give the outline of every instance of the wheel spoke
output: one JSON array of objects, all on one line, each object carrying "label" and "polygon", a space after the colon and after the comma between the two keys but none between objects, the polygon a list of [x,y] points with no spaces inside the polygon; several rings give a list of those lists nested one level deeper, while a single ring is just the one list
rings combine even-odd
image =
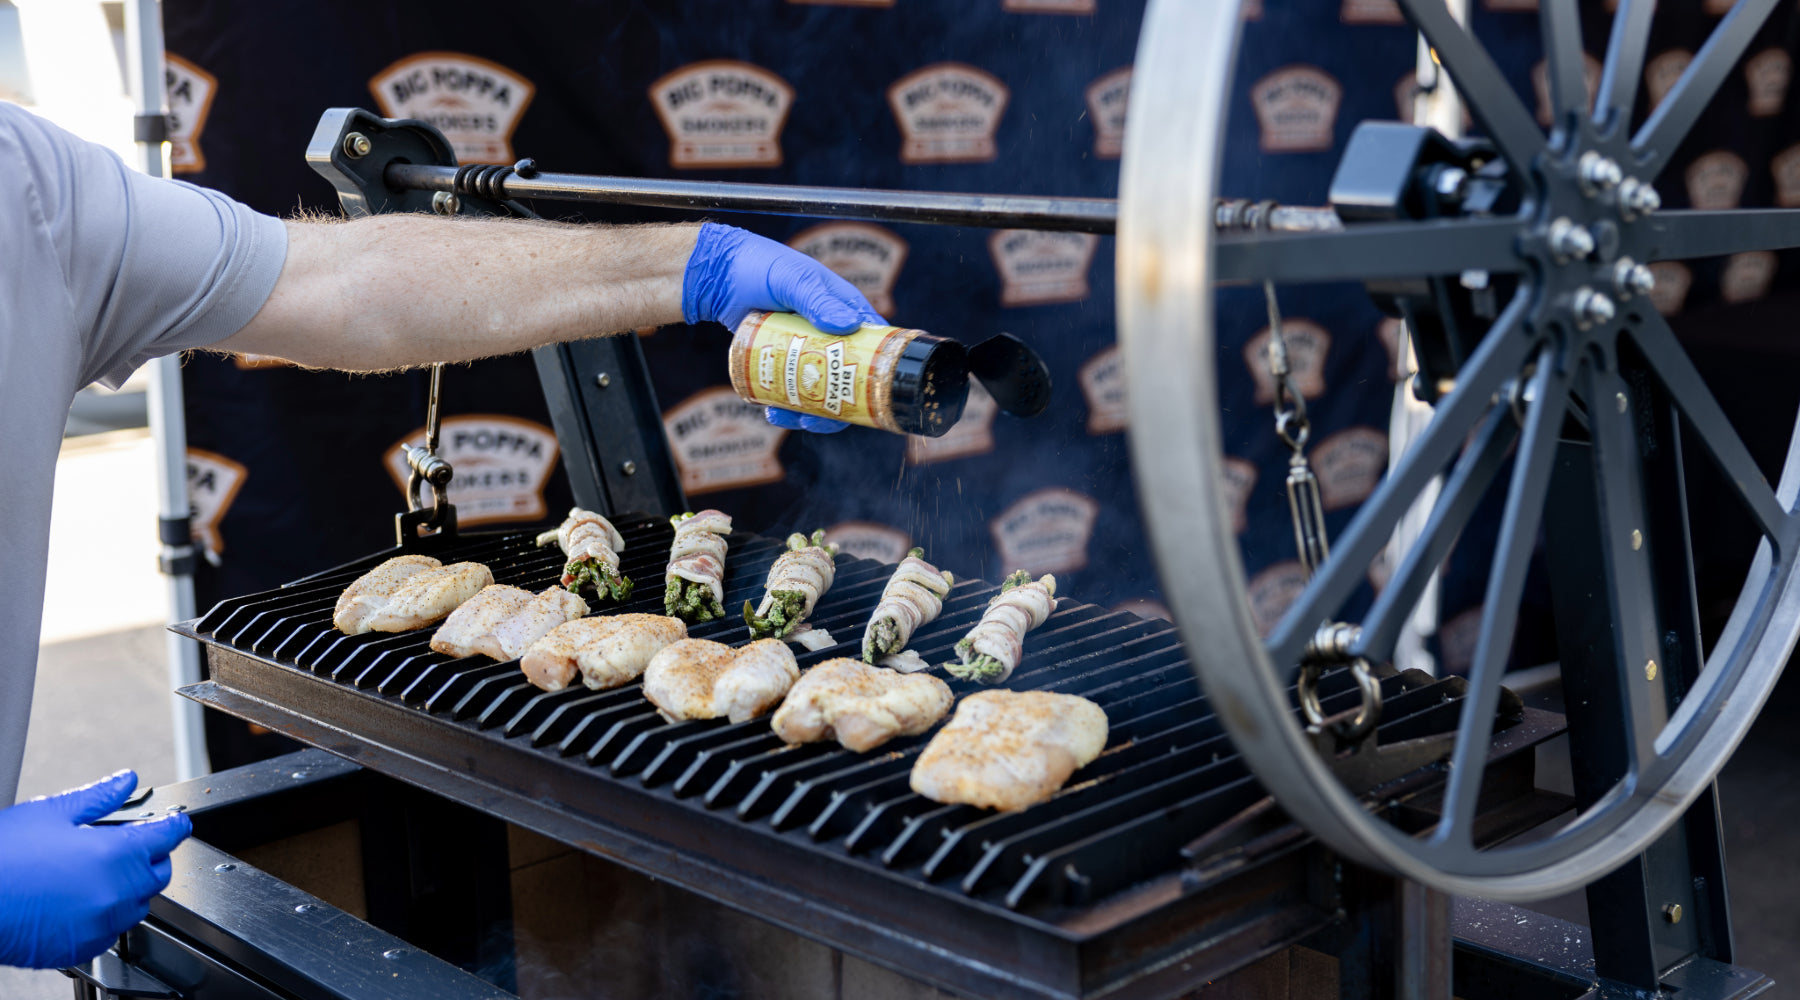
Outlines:
[{"label": "wheel spoke", "polygon": [[1629,128],[1647,53],[1650,28],[1656,0],[1618,0],[1594,111],[1595,119],[1602,129]]},{"label": "wheel spoke", "polygon": [[1650,261],[1696,259],[1759,250],[1779,250],[1800,247],[1800,209],[1736,209],[1711,211],[1691,210],[1660,212],[1650,219],[1656,238],[1655,246],[1647,256]]},{"label": "wheel spoke", "polygon": [[1592,97],[1586,85],[1582,33],[1578,9],[1575,0],[1540,0],[1540,30],[1545,54],[1547,79],[1551,101],[1553,128],[1567,127],[1572,116],[1586,114]]},{"label": "wheel spoke", "polygon": [[1469,686],[1461,712],[1440,824],[1433,841],[1461,846],[1472,845],[1472,828],[1491,740],[1502,677],[1508,664],[1525,580],[1536,541],[1568,401],[1568,374],[1559,370],[1554,348],[1543,348],[1531,384],[1535,392],[1520,439],[1484,603],[1485,607],[1469,676]]},{"label": "wheel spoke", "polygon": [[1270,656],[1282,668],[1296,667],[1306,644],[1319,623],[1334,615],[1363,579],[1366,570],[1390,536],[1395,525],[1428,482],[1448,465],[1506,380],[1515,376],[1523,365],[1531,345],[1518,329],[1529,306],[1529,294],[1517,294],[1460,372],[1455,389],[1440,402],[1431,421],[1396,467],[1392,468],[1355,515],[1323,567],[1285,613],[1270,638]]},{"label": "wheel spoke", "polygon": [[1452,79],[1474,118],[1496,145],[1517,179],[1529,181],[1531,162],[1545,145],[1544,136],[1526,107],[1484,48],[1451,16],[1443,0],[1397,0],[1414,27],[1423,34]]},{"label": "wheel spoke", "polygon": [[1394,279],[1457,274],[1474,269],[1509,274],[1525,267],[1515,248],[1522,223],[1511,217],[1396,223],[1374,223],[1348,226],[1344,230],[1306,233],[1258,233],[1217,237],[1215,245],[1215,271],[1218,281],[1294,283]]},{"label": "wheel spoke", "polygon": [[1688,134],[1723,82],[1737,64],[1775,5],[1776,0],[1738,0],[1716,28],[1689,65],[1632,139],[1632,148],[1640,167],[1639,178],[1652,182]]},{"label": "wheel spoke", "polygon": [[1734,487],[1763,534],[1779,547],[1783,541],[1788,515],[1734,428],[1662,316],[1648,311],[1629,334],[1718,467]]},{"label": "wheel spoke", "polygon": [[1617,658],[1618,681],[1627,715],[1629,759],[1634,770],[1652,756],[1655,739],[1666,719],[1666,700],[1657,678],[1672,664],[1660,662],[1655,597],[1650,583],[1651,569],[1639,533],[1648,530],[1641,463],[1637,442],[1637,418],[1624,381],[1612,372],[1589,371],[1582,392],[1587,401],[1594,449],[1593,466],[1600,518],[1601,542]]},{"label": "wheel spoke", "polygon": [[1441,564],[1491,485],[1518,433],[1518,425],[1508,405],[1492,407],[1473,444],[1466,448],[1444,486],[1423,531],[1365,617],[1356,654],[1378,660],[1388,659],[1402,626],[1415,607],[1434,570]]}]

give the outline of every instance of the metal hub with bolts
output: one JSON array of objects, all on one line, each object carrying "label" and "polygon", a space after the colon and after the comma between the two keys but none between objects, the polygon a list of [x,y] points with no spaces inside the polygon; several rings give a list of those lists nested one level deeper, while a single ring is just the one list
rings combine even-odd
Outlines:
[{"label": "metal hub with bolts", "polygon": [[[1619,2],[1596,94],[1586,87],[1580,21],[1574,0],[1539,4],[1553,124],[1546,134],[1488,54],[1438,0],[1396,0],[1454,82],[1484,137],[1480,159],[1414,173],[1440,210],[1406,217],[1350,219],[1337,231],[1216,233],[1213,222],[1240,28],[1239,4],[1150,0],[1139,42],[1120,188],[1117,273],[1120,342],[1129,383],[1134,477],[1166,593],[1210,701],[1256,774],[1286,811],[1347,857],[1451,893],[1512,900],[1540,899],[1577,888],[1644,851],[1703,793],[1753,721],[1800,630],[1799,458],[1790,457],[1779,490],[1768,483],[1652,300],[1654,262],[1800,247],[1800,210],[1663,211],[1653,184],[1774,8],[1774,0],[1739,0],[1640,128],[1630,129],[1649,41],[1650,3]],[[1500,294],[1496,309],[1456,315],[1459,341],[1433,416],[1334,540],[1328,557],[1266,637],[1254,625],[1224,472],[1213,301],[1215,284],[1359,282],[1373,290],[1422,286],[1450,295]],[[1422,536],[1392,569],[1344,654],[1386,662],[1433,575],[1490,488],[1505,499],[1440,812],[1427,830],[1409,829],[1345,788],[1294,712],[1293,685],[1321,622],[1338,622],[1401,519],[1439,476],[1444,477]],[[1563,667],[1609,692],[1617,711],[1602,725],[1573,718],[1570,737],[1605,741],[1623,776],[1565,823],[1528,843],[1484,843],[1474,823],[1526,576],[1547,510],[1583,509],[1598,582],[1589,603],[1607,624],[1609,651]],[[1639,419],[1677,421],[1689,462],[1711,461],[1763,540],[1724,635],[1700,659],[1698,638],[1683,659],[1664,649],[1658,598],[1674,592],[1653,559],[1687,551],[1684,531],[1658,527]],[[1574,434],[1592,481],[1577,491],[1552,475]],[[1499,184],[1507,197],[1482,203],[1473,188]],[[1436,156],[1468,150],[1438,141]]]}]

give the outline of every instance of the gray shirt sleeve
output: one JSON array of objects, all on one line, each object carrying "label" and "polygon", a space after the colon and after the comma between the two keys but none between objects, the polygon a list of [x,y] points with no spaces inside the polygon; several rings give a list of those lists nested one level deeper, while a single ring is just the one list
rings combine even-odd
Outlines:
[{"label": "gray shirt sleeve", "polygon": [[14,106],[0,103],[0,127],[15,133],[36,220],[46,228],[56,248],[77,333],[82,339],[80,384],[96,381],[116,388],[136,368],[154,357],[217,343],[240,330],[262,307],[280,274],[288,246],[282,221],[256,212],[222,194],[182,182],[151,178],[129,168],[112,151],[86,142]]}]

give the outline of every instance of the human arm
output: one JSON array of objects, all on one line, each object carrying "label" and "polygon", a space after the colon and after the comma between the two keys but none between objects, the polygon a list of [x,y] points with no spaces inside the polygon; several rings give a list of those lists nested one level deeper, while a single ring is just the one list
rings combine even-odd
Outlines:
[{"label": "human arm", "polygon": [[287,260],[267,302],[245,328],[215,346],[223,350],[276,356],[310,366],[373,371],[431,362],[458,362],[647,326],[712,320],[733,327],[755,308],[792,310],[826,330],[845,330],[880,318],[854,287],[807,256],[743,230],[713,224],[628,226],[574,225],[524,220],[442,218],[422,215],[380,215],[350,222],[289,221]]},{"label": "human arm", "polygon": [[165,889],[172,877],[170,852],[191,833],[191,821],[181,812],[149,823],[98,827],[88,825],[120,808],[136,785],[136,775],[125,770],[92,785],[0,810],[0,964],[37,968],[57,968],[88,960],[147,915],[149,899]]}]

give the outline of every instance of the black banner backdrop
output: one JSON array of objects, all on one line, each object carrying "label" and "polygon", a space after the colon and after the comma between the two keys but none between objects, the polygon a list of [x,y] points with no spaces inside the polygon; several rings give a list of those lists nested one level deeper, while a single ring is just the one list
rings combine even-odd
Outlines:
[{"label": "black banner backdrop", "polygon": [[[1128,80],[1144,0],[818,0],[571,2],[502,10],[491,4],[272,0],[249,7],[206,0],[164,0],[177,171],[270,213],[336,212],[332,190],[303,164],[303,148],[324,108],[349,105],[440,123],[466,162],[530,157],[556,171],[889,188],[1106,196],[1115,195]],[[925,442],[858,428],[828,438],[775,431],[728,389],[724,329],[668,327],[644,337],[671,443],[695,505],[723,508],[746,530],[828,529],[848,551],[894,560],[913,544],[956,573],[991,577],[1015,568],[1057,573],[1063,594],[1165,616],[1140,525],[1125,446],[1124,388],[1114,347],[1111,238],[730,216],[720,217],[810,252],[857,282],[892,321],[974,341],[1004,329],[1030,340],[1049,361],[1056,384],[1053,408],[1032,422],[1000,415],[980,396],[950,436]],[[196,576],[200,604],[273,585],[392,544],[391,514],[404,506],[396,445],[423,432],[425,379],[420,372],[354,377],[199,352],[184,369],[197,534],[216,559]],[[1337,157],[1356,121],[1409,116],[1416,39],[1389,0],[1252,2],[1237,73],[1224,191],[1296,204],[1322,204]],[[1356,287],[1283,290],[1284,326],[1316,424],[1313,455],[1336,532],[1385,471],[1395,329]],[[445,374],[446,450],[457,468],[456,498],[467,524],[529,523],[560,516],[570,501],[531,361],[518,356],[453,368]],[[1660,185],[1668,206],[1800,205],[1800,169],[1790,77],[1794,13],[1776,14]],[[1283,489],[1287,453],[1273,435],[1261,351],[1268,334],[1259,291],[1221,291],[1219,366],[1230,469],[1255,617],[1272,624],[1301,582]],[[1659,309],[1692,318],[1683,330],[1765,328],[1790,314],[1768,291],[1791,285],[1789,255],[1746,254],[1728,261],[1659,265]],[[1534,0],[1484,0],[1472,24],[1528,102],[1542,83]],[[1444,591],[1445,665],[1460,668],[1493,533],[1477,528],[1456,552]],[[1727,6],[1710,1],[1664,5],[1646,77],[1658,96]],[[631,222],[678,218],[653,211],[536,205],[549,218]],[[1584,6],[1589,49],[1599,58],[1610,15],[1599,3]],[[214,719],[216,765],[249,752]],[[1521,663],[1553,656],[1528,614]],[[1794,391],[1773,383],[1758,400],[1780,399],[1785,422]],[[1710,367],[1732,372],[1742,356],[1717,346]],[[1772,347],[1743,337],[1731,349],[1759,357]],[[1718,578],[1730,583],[1736,556],[1721,560]]]}]

